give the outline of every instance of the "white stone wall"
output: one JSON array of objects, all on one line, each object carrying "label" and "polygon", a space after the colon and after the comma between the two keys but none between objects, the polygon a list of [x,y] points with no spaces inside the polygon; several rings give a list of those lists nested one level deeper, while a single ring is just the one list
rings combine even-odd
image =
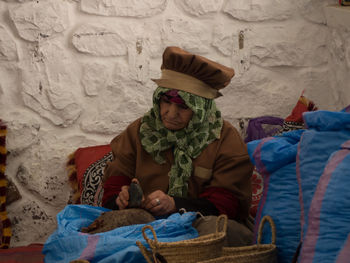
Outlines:
[{"label": "white stone wall", "polygon": [[330,74],[330,83],[329,88],[337,91],[337,98],[341,105],[350,105],[350,32],[350,6],[342,7],[336,6],[329,6],[325,8],[327,25],[330,31],[328,35],[327,45],[330,52],[329,68]]},{"label": "white stone wall", "polygon": [[[339,110],[349,104],[349,73],[350,63],[349,34],[347,29],[337,30],[328,27],[323,7],[338,1],[334,0],[177,0],[34,0],[0,0],[0,118],[6,121],[8,126],[7,146],[9,153],[6,174],[18,188],[22,198],[7,207],[13,227],[12,247],[37,242],[44,242],[55,227],[55,216],[66,204],[69,194],[65,165],[68,154],[80,147],[107,143],[129,123],[149,109],[155,84],[149,79],[159,77],[162,52],[167,45],[175,45],[233,67],[236,71],[236,76],[217,101],[224,117],[238,127],[238,120],[265,115],[287,117],[302,91],[323,110]],[[239,45],[240,34],[244,41]]]}]

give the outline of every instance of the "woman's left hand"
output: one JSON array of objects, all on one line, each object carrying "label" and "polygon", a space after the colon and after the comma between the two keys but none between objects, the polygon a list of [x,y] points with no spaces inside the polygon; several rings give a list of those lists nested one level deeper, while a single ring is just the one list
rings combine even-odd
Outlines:
[{"label": "woman's left hand", "polygon": [[143,203],[143,208],[147,210],[151,213],[156,216],[160,216],[170,214],[176,212],[176,208],[174,198],[166,194],[162,191],[160,190],[156,190],[147,196]]}]

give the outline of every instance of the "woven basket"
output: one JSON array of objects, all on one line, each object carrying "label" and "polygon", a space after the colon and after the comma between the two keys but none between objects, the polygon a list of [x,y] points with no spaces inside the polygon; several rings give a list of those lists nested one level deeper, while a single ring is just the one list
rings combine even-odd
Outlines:
[{"label": "woven basket", "polygon": [[[142,230],[144,238],[150,247],[151,251],[147,250],[139,241],[136,242],[144,257],[148,263],[161,263],[165,262],[170,263],[195,263],[199,261],[219,257],[221,256],[224,240],[226,236],[227,222],[227,215],[221,215],[217,218],[216,225],[216,232],[196,238],[187,240],[172,242],[158,242],[156,234],[151,225],[144,226]],[[147,237],[145,232],[149,228],[152,232],[154,240]]]},{"label": "woven basket", "polygon": [[[264,216],[260,223],[258,233],[258,237],[257,244],[255,245],[239,247],[224,247],[222,250],[222,256],[213,259],[197,262],[200,263],[277,263],[277,249],[275,244],[276,240],[276,228],[274,222],[270,216]],[[272,234],[271,244],[261,244],[262,235],[263,227],[265,222],[269,222]]]}]

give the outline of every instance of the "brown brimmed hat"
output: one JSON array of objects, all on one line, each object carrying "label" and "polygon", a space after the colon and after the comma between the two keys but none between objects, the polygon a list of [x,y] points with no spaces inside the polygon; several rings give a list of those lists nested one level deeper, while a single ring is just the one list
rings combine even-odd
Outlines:
[{"label": "brown brimmed hat", "polygon": [[219,90],[227,86],[234,75],[234,69],[227,67],[201,56],[190,53],[178,47],[167,47],[163,54],[163,60],[161,68],[162,74],[160,79],[151,79],[161,87],[182,90],[209,99],[213,99],[222,95]]}]

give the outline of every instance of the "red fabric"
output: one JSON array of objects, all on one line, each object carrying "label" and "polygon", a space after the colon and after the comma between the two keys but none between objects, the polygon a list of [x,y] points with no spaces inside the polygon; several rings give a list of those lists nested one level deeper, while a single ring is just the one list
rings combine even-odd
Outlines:
[{"label": "red fabric", "polygon": [[228,190],[223,188],[215,187],[210,187],[205,190],[200,196],[201,198],[205,198],[215,205],[218,210],[220,214],[226,214],[230,219],[234,219],[236,216],[239,203],[238,199]]},{"label": "red fabric", "polygon": [[107,201],[114,195],[119,193],[121,191],[121,187],[125,185],[130,185],[131,181],[131,180],[129,177],[125,176],[110,176],[107,180],[104,185],[104,194],[102,200],[102,205],[104,206]]},{"label": "red fabric", "polygon": [[74,155],[74,160],[76,168],[77,176],[78,183],[80,191],[82,191],[82,187],[83,177],[86,170],[89,166],[105,156],[105,155],[111,151],[111,148],[109,144],[107,145],[101,145],[82,148],[77,149]]},{"label": "red fabric", "polygon": [[261,174],[257,172],[256,168],[255,166],[253,171],[252,178],[252,203],[250,209],[250,214],[254,217],[256,216],[257,210],[260,200],[262,196],[263,190],[263,178]]},{"label": "red fabric", "polygon": [[185,104],[185,101],[178,95],[178,91],[172,89],[165,93],[168,98],[171,102],[173,102],[177,104]]},{"label": "red fabric", "polygon": [[290,122],[304,123],[303,122],[302,113],[309,111],[313,111],[318,109],[317,108],[313,102],[302,95],[301,95],[297,103],[293,109],[291,114],[285,119],[285,121]]},{"label": "red fabric", "polygon": [[5,250],[0,250],[0,262],[5,263],[40,263],[44,262],[44,256],[42,253],[43,244],[31,244],[27,246],[26,246],[10,248]]}]

